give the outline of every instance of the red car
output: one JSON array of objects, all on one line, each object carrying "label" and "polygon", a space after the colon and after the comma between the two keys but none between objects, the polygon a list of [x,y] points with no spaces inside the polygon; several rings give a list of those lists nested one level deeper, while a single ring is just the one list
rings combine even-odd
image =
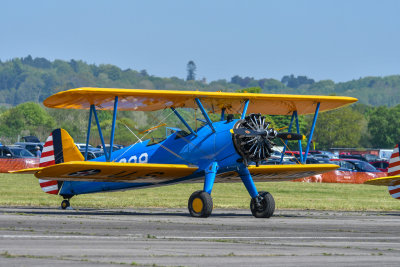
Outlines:
[{"label": "red car", "polygon": [[383,177],[387,176],[387,174],[377,169],[367,162],[359,160],[351,159],[331,159],[330,163],[339,165],[340,167],[336,170],[318,175],[308,177],[295,180],[293,181],[304,182],[313,182],[336,183],[346,183],[361,184],[368,180],[376,178]]},{"label": "red car", "polygon": [[383,172],[388,172],[389,161],[385,160],[380,160],[382,161],[378,161],[368,162],[377,169]]},{"label": "red car", "polygon": [[20,169],[33,168],[38,167],[39,163],[39,158],[37,158],[27,150],[18,146],[0,146],[0,172],[5,173],[9,171],[19,170]]}]

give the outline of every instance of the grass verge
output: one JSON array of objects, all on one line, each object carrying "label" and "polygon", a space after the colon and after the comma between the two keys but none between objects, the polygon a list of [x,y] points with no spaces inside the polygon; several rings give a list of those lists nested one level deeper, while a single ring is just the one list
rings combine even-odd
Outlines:
[{"label": "grass verge", "polygon": [[[389,194],[386,187],[355,184],[330,184],[287,182],[270,182],[268,183],[256,183],[258,190],[268,191],[274,196],[277,209],[302,209],[355,211],[376,210],[385,211],[392,210],[400,210],[400,202],[392,198]],[[79,208],[89,207],[96,208],[123,208],[146,207],[160,207],[177,208],[187,207],[187,201],[193,191],[202,189],[202,183],[194,184],[181,184],[164,187],[116,192],[103,193],[75,196],[72,200],[72,206]],[[37,178],[28,174],[8,174],[0,173],[0,206],[45,206],[58,207],[62,199],[57,196],[46,194],[41,191]],[[215,208],[249,208],[250,198],[242,183],[230,183],[228,184],[215,184],[212,194]]]}]

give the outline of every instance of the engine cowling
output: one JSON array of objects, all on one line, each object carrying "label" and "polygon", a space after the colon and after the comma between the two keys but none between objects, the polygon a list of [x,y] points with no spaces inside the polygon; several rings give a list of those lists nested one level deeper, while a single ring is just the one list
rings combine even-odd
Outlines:
[{"label": "engine cowling", "polygon": [[242,156],[244,164],[248,165],[249,162],[255,162],[258,167],[260,161],[264,160],[270,157],[272,152],[272,148],[275,144],[271,141],[277,136],[277,132],[270,126],[270,122],[266,122],[265,117],[260,114],[251,114],[247,116],[246,115],[245,119],[237,121],[233,128],[233,132],[232,136],[234,145],[238,153]]}]

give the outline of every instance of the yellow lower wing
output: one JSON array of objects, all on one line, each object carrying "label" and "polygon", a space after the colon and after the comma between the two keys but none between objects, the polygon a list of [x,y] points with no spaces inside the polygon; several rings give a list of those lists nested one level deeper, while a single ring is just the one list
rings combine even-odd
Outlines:
[{"label": "yellow lower wing", "polygon": [[101,162],[81,161],[72,161],[47,167],[40,170],[35,173],[36,177],[41,179],[70,181],[95,181],[118,182],[153,182],[176,179],[187,176],[195,172],[199,168],[196,166],[191,166],[175,164],[151,164],[129,163]]},{"label": "yellow lower wing", "polygon": [[[302,165],[263,165],[258,167],[254,166],[249,166],[249,170],[251,174],[254,181],[264,182],[283,181],[287,181],[319,174],[337,169],[340,166],[333,164],[312,164]],[[218,182],[233,182],[239,178],[237,172],[229,172],[219,176]]]},{"label": "yellow lower wing", "polygon": [[372,185],[387,186],[392,186],[400,184],[400,176],[387,176],[389,177],[384,177],[372,179],[365,182],[363,183],[366,184]]}]

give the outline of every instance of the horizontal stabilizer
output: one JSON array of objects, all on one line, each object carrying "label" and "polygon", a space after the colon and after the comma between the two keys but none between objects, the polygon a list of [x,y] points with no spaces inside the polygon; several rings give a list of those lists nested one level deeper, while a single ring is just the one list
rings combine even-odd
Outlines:
[{"label": "horizontal stabilizer", "polygon": [[115,182],[156,182],[181,178],[190,175],[196,171],[199,167],[177,164],[152,164],[130,163],[102,162],[84,161],[73,161],[54,165],[45,168],[35,173],[36,178],[63,181],[92,181]]},{"label": "horizontal stabilizer", "polygon": [[[300,164],[296,165],[262,165],[258,167],[254,166],[249,166],[248,168],[251,174],[254,181],[261,182],[273,182],[288,181],[306,177],[323,173],[337,169],[340,166],[333,164],[307,164],[303,165]],[[241,179],[236,172],[225,173],[221,175],[217,178],[221,178],[216,182],[226,182],[235,181],[236,178]]]},{"label": "horizontal stabilizer", "polygon": [[14,171],[9,171],[9,173],[27,174],[34,174],[39,171],[43,169],[43,167],[40,167],[36,168],[22,169]]},{"label": "horizontal stabilizer", "polygon": [[383,186],[392,186],[400,184],[400,175],[396,175],[398,176],[392,176],[377,178],[369,180],[363,183],[365,184]]}]

